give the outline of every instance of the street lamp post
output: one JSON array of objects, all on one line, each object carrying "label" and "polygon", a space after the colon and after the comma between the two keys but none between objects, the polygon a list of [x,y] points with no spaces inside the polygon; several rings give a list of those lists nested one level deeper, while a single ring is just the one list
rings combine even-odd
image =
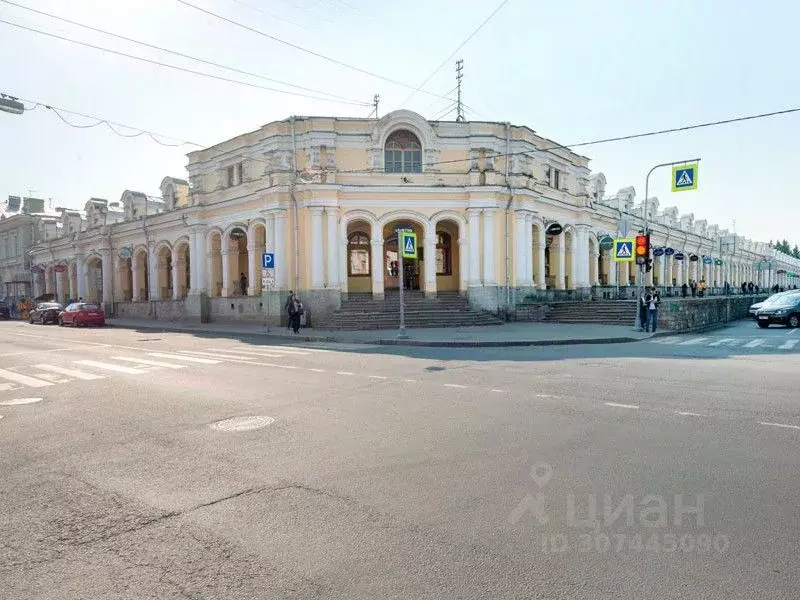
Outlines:
[{"label": "street lamp post", "polygon": [[[696,158],[658,164],[652,167],[648,172],[646,176],[643,219],[644,223],[643,230],[643,235],[647,236],[649,232],[648,213],[649,189],[649,181],[650,175],[658,168],[698,162],[702,159]],[[641,304],[644,293],[645,263],[639,266],[639,296],[637,299],[636,310],[635,329],[641,330],[645,327],[641,320]]]}]

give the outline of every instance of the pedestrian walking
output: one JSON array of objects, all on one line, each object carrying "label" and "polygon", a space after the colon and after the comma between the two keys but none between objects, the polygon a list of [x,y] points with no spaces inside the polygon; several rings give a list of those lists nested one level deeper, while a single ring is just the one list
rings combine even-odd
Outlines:
[{"label": "pedestrian walking", "polygon": [[289,310],[290,323],[292,330],[295,334],[298,334],[300,329],[302,309],[302,305],[295,295],[293,298]]},{"label": "pedestrian walking", "polygon": [[684,282],[681,287],[681,293],[683,298],[686,298],[687,296],[688,291],[688,287],[686,283]]},{"label": "pedestrian walking", "polygon": [[290,290],[287,297],[286,301],[284,305],[284,310],[287,315],[287,329],[291,329],[291,311],[292,305],[294,298],[294,292]]},{"label": "pedestrian walking", "polygon": [[239,279],[241,293],[243,296],[247,295],[248,281],[247,276],[242,272],[240,276],[240,281]]}]

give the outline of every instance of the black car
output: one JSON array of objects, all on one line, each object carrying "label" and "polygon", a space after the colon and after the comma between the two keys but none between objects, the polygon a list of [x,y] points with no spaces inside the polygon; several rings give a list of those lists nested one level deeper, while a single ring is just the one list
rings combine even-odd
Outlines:
[{"label": "black car", "polygon": [[51,323],[58,323],[59,315],[63,310],[63,306],[61,304],[52,302],[38,304],[30,313],[29,318],[29,323],[32,324],[38,322],[42,324]]},{"label": "black car", "polygon": [[772,324],[780,324],[795,328],[800,327],[800,295],[796,294],[792,294],[780,298],[766,306],[760,309],[756,313],[756,318],[759,327],[765,328]]},{"label": "black car", "polygon": [[0,302],[0,317],[4,320],[9,320],[10,318],[10,312],[8,304],[5,302]]}]

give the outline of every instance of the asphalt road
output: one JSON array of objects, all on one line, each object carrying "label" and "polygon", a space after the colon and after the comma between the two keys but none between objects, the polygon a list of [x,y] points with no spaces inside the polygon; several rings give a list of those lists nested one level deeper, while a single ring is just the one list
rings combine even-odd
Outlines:
[{"label": "asphalt road", "polygon": [[326,344],[282,344],[264,340],[110,329],[63,329],[12,322],[0,323],[0,599],[265,598],[662,599],[797,599],[800,586],[800,503],[800,360],[799,333],[744,322],[718,332],[617,345],[474,349],[408,348]]}]

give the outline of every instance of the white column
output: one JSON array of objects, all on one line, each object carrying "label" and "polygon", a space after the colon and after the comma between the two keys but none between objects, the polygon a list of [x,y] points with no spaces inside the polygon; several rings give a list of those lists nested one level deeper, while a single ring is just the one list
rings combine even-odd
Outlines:
[{"label": "white column", "polygon": [[459,228],[458,248],[459,250],[459,291],[464,292],[467,290],[469,277],[468,246],[468,240],[465,235],[463,228]]},{"label": "white column", "polygon": [[179,256],[176,248],[173,248],[171,260],[171,270],[172,286],[173,290],[172,295],[172,300],[179,300],[181,297],[180,281],[179,280],[181,271],[186,267],[181,261],[179,264]]},{"label": "white column", "polygon": [[230,254],[227,245],[227,240],[223,240],[223,247],[221,250],[222,274],[222,282],[221,297],[231,297],[232,293],[230,277]]},{"label": "white column", "polygon": [[547,285],[545,274],[546,270],[546,239],[542,229],[542,234],[540,235],[540,239],[537,243],[538,254],[537,258],[538,262],[538,266],[536,276],[536,287],[541,290],[545,290]]},{"label": "white column", "polygon": [[425,238],[424,247],[424,276],[425,280],[424,285],[424,291],[427,296],[434,296],[437,292],[436,267],[436,244],[437,240],[435,230],[432,226]]},{"label": "white column", "polygon": [[78,300],[77,289],[74,289],[77,284],[78,277],[77,274],[77,261],[76,263],[76,273],[75,282],[73,285],[73,279],[71,276],[71,271],[69,266],[67,263],[67,269],[64,273],[60,274],[64,279],[61,284],[65,288],[66,295],[70,298]]},{"label": "white column", "polygon": [[[86,281],[86,272],[84,258],[83,256],[76,256],[76,270],[77,286],[78,288],[76,293],[78,297],[87,300]],[[69,276],[69,269],[66,274]],[[67,278],[71,280],[71,276]]]},{"label": "white column", "polygon": [[195,294],[208,294],[208,279],[207,275],[208,271],[209,263],[207,248],[207,232],[201,228],[197,232],[194,251],[190,257],[191,264],[197,266],[191,283]]},{"label": "white column", "polygon": [[311,238],[310,242],[312,250],[311,285],[313,289],[321,289],[324,285],[323,226],[322,222],[323,208],[319,207],[314,207],[310,209],[311,213]]},{"label": "white column", "polygon": [[260,266],[261,257],[257,255],[257,248],[254,237],[251,230],[248,234],[247,248],[248,256],[248,281],[247,296],[253,296],[256,292],[257,266]]},{"label": "white column", "polygon": [[149,300],[153,301],[158,299],[158,263],[154,244],[149,246],[148,251],[148,262],[149,284],[149,288],[148,292]]},{"label": "white column", "polygon": [[286,272],[288,272],[289,258],[286,251],[286,240],[287,218],[285,211],[280,211],[274,215],[274,242],[275,264],[275,273],[276,289],[281,290],[288,289]]},{"label": "white column", "polygon": [[577,227],[573,239],[573,250],[572,254],[573,260],[573,266],[574,288],[577,289],[590,287],[589,274],[589,258],[588,231],[586,227]]},{"label": "white column", "polygon": [[[384,265],[383,248],[384,242],[382,237],[371,239],[371,256],[372,260],[371,271],[371,279],[373,296],[383,297],[384,293]],[[398,251],[400,250],[398,246]]]},{"label": "white column", "polygon": [[138,265],[138,261],[132,259],[131,263],[132,275],[132,301],[135,302],[141,301],[140,291],[141,287],[141,280],[142,274],[140,270]]},{"label": "white column", "polygon": [[55,293],[54,286],[55,283],[54,278],[53,267],[49,266],[45,268],[45,293],[50,294]]},{"label": "white column", "polygon": [[480,209],[468,209],[469,227],[469,234],[468,238],[469,250],[469,278],[468,276],[469,285],[474,286],[480,285],[482,280],[480,270]]},{"label": "white column", "polygon": [[[590,259],[589,270],[590,284],[592,287],[596,287],[600,285],[600,267],[601,253],[599,247],[599,243],[596,242],[593,248],[590,248],[589,253],[589,261]],[[591,271],[592,266],[594,266],[594,275],[592,278]]]},{"label": "white column", "polygon": [[[563,232],[553,238],[556,246],[557,262],[557,269],[555,285],[555,290],[565,290],[566,261],[565,252],[565,236]],[[552,245],[550,249],[552,255],[553,250]]]},{"label": "white column", "polygon": [[514,216],[515,232],[514,230],[515,246],[514,266],[516,285],[518,287],[522,287],[526,285],[529,279],[528,272],[528,266],[529,260],[528,256],[527,237],[525,232],[526,222],[526,214],[517,211]]},{"label": "white column", "polygon": [[495,255],[494,238],[494,223],[495,209],[483,209],[483,224],[484,228],[483,237],[483,259],[484,285],[496,285]]},{"label": "white column", "polygon": [[609,272],[608,285],[613,287],[617,286],[618,274],[618,263],[613,260],[613,250],[609,250],[608,252]]},{"label": "white column", "polygon": [[675,261],[674,268],[675,266],[675,272],[676,282],[679,287],[684,283],[683,278],[683,261]]},{"label": "white column", "polygon": [[198,265],[197,242],[198,234],[196,229],[192,228],[189,232],[189,256],[190,270],[189,274],[190,284],[190,289],[187,290],[187,294],[195,294],[197,290],[197,285],[198,281],[197,276]]},{"label": "white column", "polygon": [[655,263],[654,268],[658,268],[659,278],[659,285],[664,286],[668,285],[666,282],[666,255],[662,255],[655,258]]},{"label": "white column", "polygon": [[338,216],[335,208],[330,207],[326,209],[327,221],[327,286],[330,290],[338,288],[339,276],[338,270],[339,260],[339,246],[337,232],[337,224]]},{"label": "white column", "polygon": [[337,265],[339,288],[342,293],[348,293],[348,264],[350,259],[348,251],[347,224],[343,219],[339,228],[339,235],[336,241],[339,248],[339,259]]},{"label": "white column", "polygon": [[112,254],[110,249],[105,249],[101,251],[102,267],[102,286],[103,284],[102,301],[105,303],[113,303],[113,272],[114,274]]}]

